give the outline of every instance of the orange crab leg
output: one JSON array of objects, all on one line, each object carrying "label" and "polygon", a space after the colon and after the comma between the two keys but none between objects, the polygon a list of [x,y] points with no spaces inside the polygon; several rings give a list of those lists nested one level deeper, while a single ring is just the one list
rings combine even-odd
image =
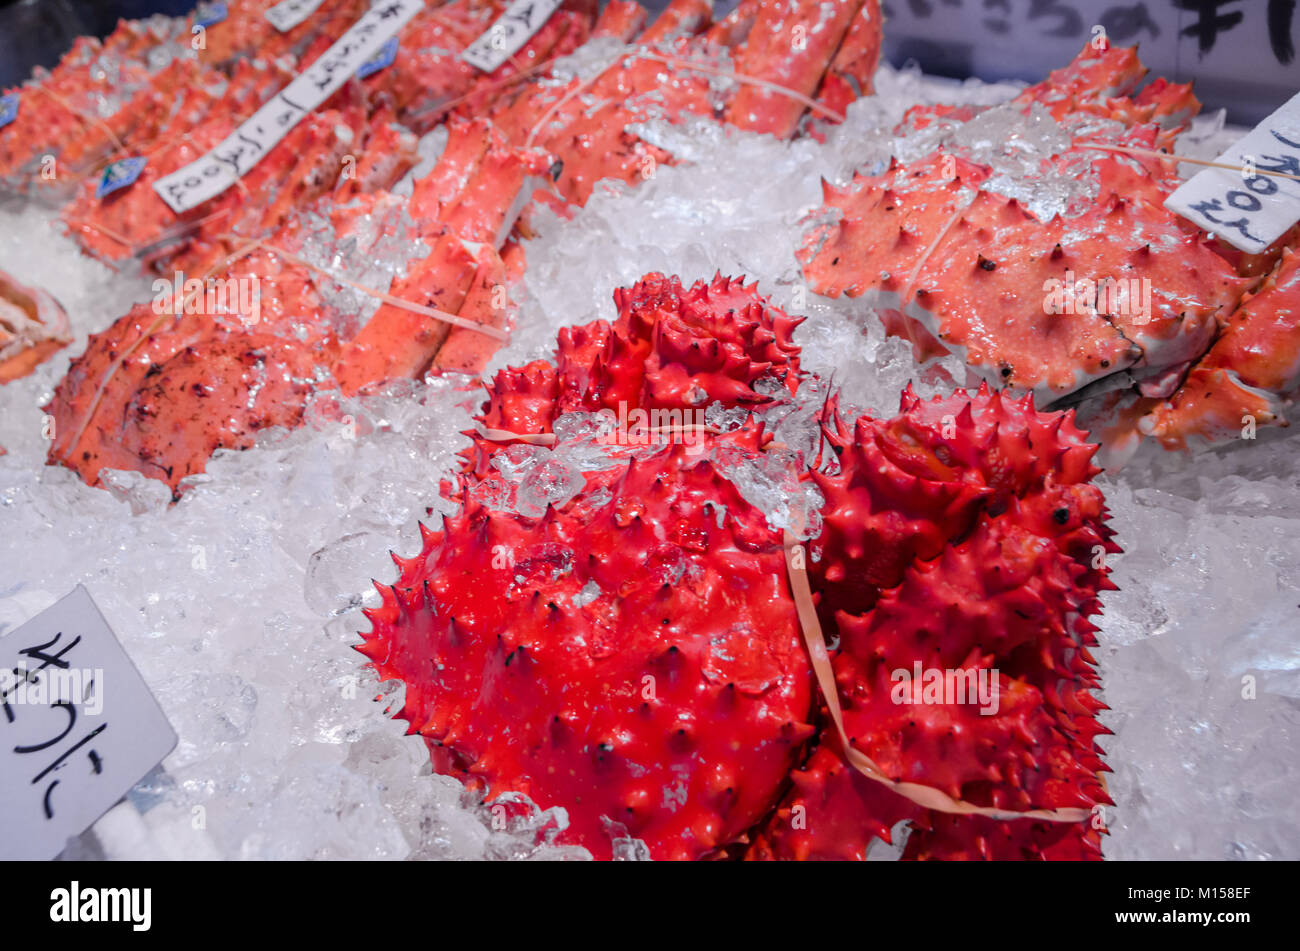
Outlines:
[{"label": "orange crab leg", "polygon": [[[491,274],[500,262],[494,249],[512,223],[527,176],[541,171],[546,156],[510,148],[499,132],[483,119],[457,125],[443,157],[419,188],[425,213],[436,206],[436,227],[424,226],[434,250],[395,284],[391,295],[406,301],[421,303],[451,314],[460,314],[477,274]],[[403,377],[417,377],[426,369],[450,334],[450,323],[386,303],[341,351],[334,373],[345,393],[354,393],[370,383]]]},{"label": "orange crab leg", "polygon": [[[736,73],[758,77],[808,98],[816,91],[858,8],[858,3],[823,3],[816,0],[778,0],[762,5],[744,43],[735,53]],[[727,120],[740,128],[787,138],[794,132],[806,107],[799,100],[771,89],[745,84],[737,91],[726,112]]]},{"label": "orange crab leg", "polygon": [[705,34],[708,41],[715,44],[733,48],[742,44],[755,23],[762,0],[742,0],[727,16],[713,24]]},{"label": "orange crab leg", "polygon": [[[488,328],[504,331],[508,328],[510,313],[506,291],[508,279],[521,277],[519,273],[511,274],[511,267],[487,245],[481,245],[482,250],[473,284],[460,310],[460,316]],[[432,369],[476,374],[482,372],[500,345],[498,341],[479,331],[454,326],[432,361]],[[506,254],[522,263],[522,251],[517,244],[512,244]]]},{"label": "orange crab leg", "polygon": [[[419,377],[448,335],[450,325],[404,308],[384,303],[353,339],[342,347],[334,373],[344,393],[353,394],[369,384],[391,379]],[[436,240],[431,255],[411,267],[414,271],[394,285],[392,295],[404,300],[427,302],[429,307],[455,314],[460,310],[477,269],[483,246],[469,244],[447,230]]]},{"label": "orange crab leg", "polygon": [[26,375],[73,339],[66,314],[54,299],[42,290],[24,286],[0,270],[0,385]]},{"label": "orange crab leg", "polygon": [[1144,434],[1155,436],[1167,448],[1185,448],[1193,442],[1216,444],[1238,438],[1258,425],[1289,425],[1283,414],[1284,405],[1300,384],[1300,253],[1289,249],[1257,292],[1245,296],[1204,358],[1191,371],[1181,387],[1168,402],[1162,404],[1137,424]]},{"label": "orange crab leg", "polygon": [[592,38],[607,36],[613,36],[624,42],[628,42],[642,31],[647,19],[647,10],[634,0],[611,0],[597,21],[591,34]]},{"label": "orange crab leg", "polygon": [[663,41],[675,36],[696,34],[707,28],[712,19],[712,4],[706,0],[673,0],[641,37],[640,43],[651,44]]},{"label": "orange crab leg", "polygon": [[842,113],[858,98],[874,93],[874,76],[879,65],[882,15],[879,0],[865,0],[856,13],[842,44],[831,62],[816,98],[827,107]]}]

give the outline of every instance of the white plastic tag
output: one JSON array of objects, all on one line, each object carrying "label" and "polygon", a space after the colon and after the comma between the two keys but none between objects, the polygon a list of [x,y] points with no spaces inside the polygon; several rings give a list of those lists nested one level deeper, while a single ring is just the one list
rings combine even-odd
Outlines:
[{"label": "white plastic tag", "polygon": [[327,99],[409,22],[424,5],[424,0],[381,0],[360,18],[339,40],[214,149],[196,161],[154,182],[154,188],[174,212],[182,213],[218,195],[253,168],[298,122]]},{"label": "white plastic tag", "polygon": [[564,0],[515,0],[484,34],[480,36],[465,49],[461,56],[464,61],[484,72],[491,73],[501,66],[535,35],[559,7]]},{"label": "white plastic tag", "polygon": [[1217,161],[1241,167],[1244,171],[1208,168],[1181,185],[1165,202],[1165,207],[1224,239],[1238,249],[1252,253],[1263,251],[1300,219],[1300,181],[1259,173],[1263,171],[1300,175],[1300,94],[1297,94],[1219,157]]},{"label": "white plastic tag", "polygon": [[46,860],[62,852],[69,837],[81,833],[112,807],[175,747],[177,738],[161,708],[83,586],[0,640],[0,858]]},{"label": "white plastic tag", "polygon": [[281,32],[288,32],[301,23],[322,5],[323,0],[284,0],[265,11],[265,17]]}]

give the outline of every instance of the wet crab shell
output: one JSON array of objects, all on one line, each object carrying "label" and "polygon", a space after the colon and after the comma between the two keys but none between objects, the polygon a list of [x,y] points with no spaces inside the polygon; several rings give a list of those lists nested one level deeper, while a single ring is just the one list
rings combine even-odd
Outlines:
[{"label": "wet crab shell", "polygon": [[[795,775],[792,790],[755,839],[749,858],[863,858],[873,838],[889,841],[891,828],[904,819],[913,822],[906,858],[1004,858],[1101,857],[1092,811],[1111,802],[1099,777],[1106,770],[1096,739],[1107,732],[1095,717],[1105,707],[1090,694],[1100,684],[1091,656],[1101,592],[1111,588],[1104,556],[1117,551],[1090,459],[1096,450],[1065,414],[1036,412],[1028,399],[1014,401],[986,388],[924,403],[905,394],[901,413],[891,420],[860,419],[851,430],[840,423],[829,431],[842,471],[817,479],[827,498],[824,534],[814,543],[810,576],[824,626],[838,645],[832,660],[848,740],[890,779],[931,787],[972,805],[1015,811],[1066,808],[1089,810],[1089,820],[1064,822],[958,815],[922,808],[884,783],[860,775],[845,761],[833,728],[823,724],[818,745]],[[982,683],[990,688],[976,696],[952,693],[949,687]]]},{"label": "wet crab shell", "polygon": [[66,313],[56,300],[45,291],[22,284],[4,272],[0,270],[0,385],[26,375],[73,339]]},{"label": "wet crab shell", "polygon": [[[610,858],[615,831],[644,841],[654,859],[691,859],[709,856],[736,842],[770,810],[806,737],[813,687],[785,574],[781,539],[708,461],[677,444],[629,465],[610,486],[606,502],[583,496],[537,520],[484,509],[471,502],[437,532],[427,532],[419,556],[397,560],[401,574],[394,586],[380,586],[383,604],[367,613],[373,626],[361,648],[383,679],[401,679],[407,686],[402,718],[439,749],[439,757],[490,802],[505,793],[524,793],[541,807],[564,806],[570,823],[557,841],[585,846],[598,858]],[[759,432],[750,430],[711,438],[758,453]]]}]

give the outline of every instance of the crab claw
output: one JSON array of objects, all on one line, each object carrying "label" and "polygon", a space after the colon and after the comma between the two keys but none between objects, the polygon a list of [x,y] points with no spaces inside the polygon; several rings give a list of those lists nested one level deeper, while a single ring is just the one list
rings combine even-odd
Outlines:
[{"label": "crab claw", "polygon": [[1300,253],[1287,249],[1275,269],[1256,292],[1245,296],[1204,358],[1194,367],[1176,393],[1139,422],[1139,430],[1160,440],[1166,448],[1185,448],[1199,444],[1219,445],[1240,438],[1254,438],[1255,428],[1261,425],[1288,425],[1283,410],[1300,385]]},{"label": "crab claw", "polygon": [[0,385],[28,374],[38,365],[73,340],[66,314],[54,298],[43,290],[23,285],[0,270]]}]

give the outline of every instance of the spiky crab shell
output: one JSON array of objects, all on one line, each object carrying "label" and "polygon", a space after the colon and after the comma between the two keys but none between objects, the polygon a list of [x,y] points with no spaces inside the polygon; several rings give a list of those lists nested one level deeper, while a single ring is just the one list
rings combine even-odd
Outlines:
[{"label": "spiky crab shell", "polygon": [[[812,474],[826,499],[825,531],[813,544],[812,581],[821,598],[820,611],[826,621],[835,610],[856,613],[869,609],[881,589],[896,586],[913,559],[932,560],[952,541],[971,529],[980,511],[1001,512],[1011,497],[1040,491],[1050,476],[1059,486],[1087,483],[1099,470],[1089,462],[1096,449],[1073,423],[1070,413],[1037,413],[1031,397],[1013,400],[982,384],[973,397],[960,390],[951,399],[923,402],[908,388],[903,395],[900,414],[888,421],[861,417],[850,430],[835,414],[825,436],[840,460],[839,472]],[[1100,491],[1090,487],[1086,491],[1092,507],[1100,506]],[[1103,527],[1103,544],[1112,534]]]},{"label": "spiky crab shell", "polygon": [[315,363],[331,342],[316,338],[317,349],[268,333],[240,328],[237,317],[160,316],[150,304],[140,304],[106,331],[91,336],[85,353],[74,359],[44,410],[55,418],[55,433],[48,459],[74,469],[89,485],[97,485],[102,468],[135,470],[166,482],[178,497],[181,480],[203,471],[209,457],[218,448],[245,448],[252,445],[261,431],[274,426],[296,426],[300,421],[315,379]]},{"label": "spiky crab shell", "polygon": [[838,861],[863,861],[873,840],[890,841],[891,830],[898,822],[919,817],[925,810],[854,769],[839,752],[838,741],[826,731],[804,765],[791,774],[792,788],[784,801],[755,836],[744,857],[749,860]]},{"label": "spiky crab shell", "polygon": [[[716,401],[727,407],[763,405],[772,399],[753,386],[762,377],[776,377],[793,393],[801,376],[798,348],[791,339],[802,318],[791,317],[757,293],[756,285],[720,276],[684,288],[678,278],[650,272],[630,288],[617,289],[613,297],[619,314],[613,323],[599,321],[560,330],[554,362],[541,361],[501,370],[494,379],[478,421],[485,428],[522,435],[550,434],[555,420],[565,413],[609,411],[627,422],[636,410],[702,411]],[[465,455],[470,479],[482,478],[489,470],[489,459],[503,444],[471,432],[475,444]]]},{"label": "spiky crab shell", "polygon": [[1147,72],[1137,56],[1137,47],[1118,47],[1105,44],[1099,48],[1089,43],[1067,66],[1051,71],[1047,79],[1026,88],[1014,101],[1025,104],[1036,102],[1046,105],[1058,121],[1082,110],[1103,110],[1110,99],[1126,96],[1134,90]]},{"label": "spiky crab shell", "polygon": [[1099,195],[1083,214],[1042,222],[1013,199],[979,189],[991,170],[955,157],[937,154],[872,178],[858,178],[846,189],[825,188],[827,224],[812,232],[800,254],[810,286],[822,295],[860,297],[880,311],[890,332],[912,340],[919,359],[946,352],[959,354],[984,378],[1000,385],[1035,391],[1046,403],[1129,368],[1143,379],[1183,365],[1206,349],[1217,325],[1246,285],[1224,260],[1159,204],[1167,194],[1162,181],[1130,162],[1102,157],[1092,163]]},{"label": "spiky crab shell", "polygon": [[[934,813],[848,765],[824,711],[813,717],[810,669],[789,590],[782,541],[711,460],[761,454],[767,439],[754,421],[734,433],[704,435],[704,452],[681,445],[638,452],[588,478],[583,492],[536,518],[485,508],[471,491],[441,532],[425,532],[420,556],[398,560],[401,576],[383,595],[362,648],[382,676],[407,683],[405,718],[428,742],[435,765],[493,798],[521,792],[543,806],[565,806],[573,823],[564,838],[607,858],[612,833],[644,840],[654,857],[861,858],[872,841],[906,818],[920,831],[911,857],[1038,857],[1095,854],[1090,825],[1022,820],[1005,833],[990,819]],[[1112,542],[1089,445],[1069,414],[1047,413],[984,387],[924,403],[907,390],[898,417],[844,424],[829,405],[825,437],[839,464],[813,474],[826,499],[825,530],[813,543],[810,576],[822,620],[837,647],[832,663],[849,742],[893,780],[914,782],[976,805],[1008,810],[1088,808],[1105,802],[1091,645]],[[778,334],[758,335],[766,309],[744,318],[752,291],[721,279],[694,303],[674,281],[657,278],[618,296],[620,321],[563,331],[556,367],[541,362],[499,374],[479,422],[514,435],[549,432],[562,414],[615,406],[696,405],[713,396],[746,406],[760,376],[777,376],[794,390],[798,352]],[[919,665],[990,677],[998,707],[985,717],[967,699],[922,694],[910,707],[899,704],[894,671]],[[481,450],[501,451],[501,433]]]},{"label": "spiky crab shell", "polygon": [[[900,415],[891,420],[859,419],[851,432],[839,422],[826,433],[840,460],[840,473],[817,478],[828,500],[825,532],[814,544],[810,572],[824,625],[838,646],[832,660],[847,737],[891,779],[928,786],[975,805],[1014,810],[1093,807],[1110,801],[1098,776],[1105,769],[1095,737],[1106,732],[1094,717],[1103,706],[1090,693],[1099,684],[1091,656],[1100,591],[1111,587],[1103,558],[1115,547],[1090,459],[1095,450],[1066,414],[1036,412],[1029,398],[1015,401],[984,388],[925,403],[905,393]],[[1004,832],[998,820],[933,812],[856,773],[841,756],[833,728],[828,726],[786,800],[756,839],[751,858],[861,858],[874,836],[887,840],[889,827],[906,817],[924,832],[907,857],[1036,857],[1094,852],[1091,825],[1015,819]],[[983,703],[970,693],[944,693],[948,683],[970,688],[986,677]]]},{"label": "spiky crab shell", "polygon": [[[402,718],[442,752],[443,761],[489,798],[521,792],[543,807],[564,806],[571,824],[560,840],[584,846],[599,858],[611,857],[610,823],[646,843],[653,858],[700,859],[735,842],[772,809],[804,740],[810,735],[811,675],[783,565],[782,540],[708,461],[677,445],[630,464],[612,484],[607,502],[582,497],[536,521],[469,503],[438,532],[428,534],[420,556],[399,562],[401,576],[393,587],[380,586],[383,605],[366,613],[374,627],[360,648],[384,679],[400,679],[408,686]],[[755,426],[714,439],[757,454],[761,433]]]},{"label": "spiky crab shell", "polygon": [[[357,320],[333,307],[317,287],[310,270],[263,249],[233,263],[220,279],[204,282],[191,279],[178,288],[165,281],[152,302],[138,305],[108,328],[90,336],[85,351],[72,362],[45,409],[57,423],[47,460],[73,468],[89,485],[96,485],[102,468],[136,470],[166,482],[178,498],[182,479],[202,472],[215,449],[243,449],[254,444],[262,430],[299,425],[314,390],[328,387],[339,352],[339,332]],[[347,206],[330,209],[329,220],[343,240],[369,249],[380,233],[377,228],[367,237],[364,225],[369,216],[396,230],[402,206],[387,194],[357,196]],[[311,228],[300,220],[282,230],[276,240],[293,252],[300,252]],[[266,293],[262,285],[273,285],[276,293]]]},{"label": "spiky crab shell", "polygon": [[849,741],[893,779],[933,786],[955,799],[1012,810],[1092,806],[1104,795],[1096,775],[1102,765],[1090,743],[1092,726],[1082,722],[1083,737],[1076,742],[1075,718],[1088,718],[1092,711],[1086,690],[1096,685],[1096,674],[1073,659],[1088,646],[1093,629],[1081,616],[1090,593],[1080,589],[1084,568],[1058,551],[1052,541],[1019,526],[1015,506],[998,518],[982,515],[970,539],[947,548],[936,560],[911,565],[900,585],[885,592],[872,610],[861,616],[839,614],[837,628],[842,642],[834,663]]},{"label": "spiky crab shell", "polygon": [[1101,844],[1104,822],[1099,819],[1073,823],[1062,823],[1021,820],[1007,822],[978,816],[966,817],[930,812],[914,824],[902,856],[904,860],[926,861],[1098,861],[1102,859]]}]

